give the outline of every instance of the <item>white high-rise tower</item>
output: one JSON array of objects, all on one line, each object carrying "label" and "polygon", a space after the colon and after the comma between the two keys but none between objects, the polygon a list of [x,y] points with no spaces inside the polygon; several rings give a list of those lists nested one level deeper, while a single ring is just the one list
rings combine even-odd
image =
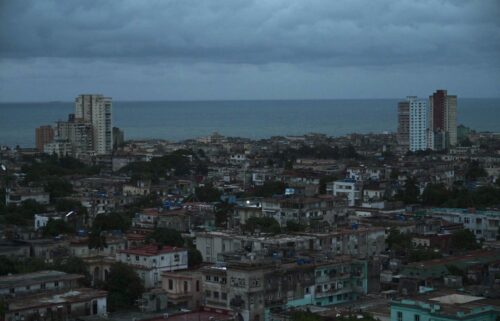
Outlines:
[{"label": "white high-rise tower", "polygon": [[93,138],[95,154],[99,155],[111,153],[113,145],[112,130],[112,102],[111,98],[105,97],[102,95],[92,94],[94,95],[80,95],[75,100],[75,118],[91,123],[93,127]]},{"label": "white high-rise tower", "polygon": [[409,148],[411,151],[426,150],[428,147],[428,124],[429,114],[428,110],[427,101],[423,99],[419,99],[414,96],[408,96],[407,99],[409,103]]}]

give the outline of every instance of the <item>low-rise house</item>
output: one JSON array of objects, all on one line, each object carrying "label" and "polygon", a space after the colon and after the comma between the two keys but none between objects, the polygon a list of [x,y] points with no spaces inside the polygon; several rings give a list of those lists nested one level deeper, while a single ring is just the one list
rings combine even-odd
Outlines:
[{"label": "low-rise house", "polygon": [[201,272],[194,270],[185,270],[187,271],[163,272],[162,275],[162,289],[167,293],[168,305],[170,309],[183,309],[196,310],[200,308],[202,301],[203,289],[202,276]]},{"label": "low-rise house", "polygon": [[34,229],[37,230],[41,229],[46,226],[50,219],[51,220],[64,220],[66,213],[62,213],[54,212],[52,213],[45,213],[35,214],[34,219]]},{"label": "low-rise house", "polygon": [[30,273],[19,274],[0,276],[0,297],[5,296],[12,296],[30,294],[41,292],[47,292],[63,290],[70,290],[78,288],[84,276],[77,274],[69,274],[64,272],[49,270],[41,271]]},{"label": "low-rise house", "polygon": [[457,321],[461,320],[474,321],[492,321],[497,320],[500,315],[500,300],[496,299],[488,299],[483,297],[473,296],[466,293],[454,291],[433,291],[413,296],[408,298],[396,299],[391,302],[391,321],[429,321],[433,320],[446,321]]},{"label": "low-rise house", "polygon": [[349,206],[353,206],[362,199],[362,188],[361,183],[355,180],[351,179],[346,179],[342,180],[334,181],[333,188],[333,196],[344,196],[347,198]]},{"label": "low-rise house", "polygon": [[161,273],[163,272],[187,269],[188,265],[188,259],[187,250],[182,248],[152,244],[132,249],[120,250],[116,255],[116,261],[124,263],[132,267],[143,281],[146,288],[151,288],[160,286],[161,282]]},{"label": "low-rise house", "polygon": [[29,296],[10,299],[5,302],[6,306],[4,320],[8,321],[25,320],[67,320],[82,316],[96,315],[97,316],[105,316],[107,312],[107,292],[105,291],[87,288],[81,288],[77,289],[67,290],[55,293],[42,293]]},{"label": "low-rise house", "polygon": [[50,194],[44,191],[43,187],[18,187],[16,188],[10,188],[6,189],[5,200],[6,205],[10,205],[12,204],[17,205],[23,202],[28,200],[32,200],[44,205],[48,205],[50,201]]},{"label": "low-rise house", "polygon": [[472,209],[441,208],[432,208],[427,211],[427,214],[433,217],[442,219],[454,223],[463,224],[466,229],[468,229],[475,234],[477,239],[483,239],[488,241],[495,240],[499,234],[500,222],[500,211],[483,211]]}]

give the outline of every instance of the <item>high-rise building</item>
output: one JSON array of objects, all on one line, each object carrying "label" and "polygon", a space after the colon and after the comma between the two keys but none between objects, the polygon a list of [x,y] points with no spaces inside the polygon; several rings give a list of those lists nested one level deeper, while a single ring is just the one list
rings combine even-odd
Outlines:
[{"label": "high-rise building", "polygon": [[457,97],[454,95],[448,95],[446,90],[438,90],[429,97],[430,115],[430,131],[429,135],[430,147],[436,150],[440,150],[448,148],[457,144],[457,126],[456,122],[457,104]]},{"label": "high-rise building", "polygon": [[428,128],[429,112],[426,100],[418,98],[414,96],[409,96],[407,99],[409,106],[409,148],[411,151],[426,150],[428,147]]},{"label": "high-rise building", "polygon": [[398,144],[402,149],[407,150],[409,147],[409,134],[410,118],[410,114],[409,101],[402,101],[398,103],[398,117],[397,140]]},{"label": "high-rise building", "polygon": [[119,147],[121,147],[124,143],[124,134],[123,130],[119,130],[121,129],[117,127],[113,127],[113,150],[115,150]]},{"label": "high-rise building", "polygon": [[50,143],[54,140],[54,129],[49,125],[44,125],[46,126],[41,126],[35,129],[35,139],[36,147],[38,151],[43,152],[44,148],[44,145]]},{"label": "high-rise building", "polygon": [[75,100],[75,120],[91,123],[93,128],[93,144],[94,150],[96,155],[108,154],[112,152],[113,145],[112,126],[112,103],[111,98],[105,97],[102,95],[97,95],[80,95]]}]

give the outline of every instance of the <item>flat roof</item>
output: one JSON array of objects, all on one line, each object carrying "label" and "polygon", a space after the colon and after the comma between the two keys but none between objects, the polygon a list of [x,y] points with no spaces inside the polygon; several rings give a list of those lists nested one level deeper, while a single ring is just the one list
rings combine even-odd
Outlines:
[{"label": "flat roof", "polygon": [[44,282],[59,281],[70,280],[74,280],[79,279],[84,277],[83,275],[75,274],[69,274],[64,272],[51,270],[46,270],[30,273],[9,275],[0,277],[0,288],[9,288],[29,285]]},{"label": "flat roof", "polygon": [[147,256],[152,256],[170,253],[187,251],[186,250],[186,249],[181,247],[163,246],[159,246],[155,244],[151,244],[153,245],[148,245],[132,249],[122,250],[118,252],[123,253],[134,255]]},{"label": "flat roof", "polygon": [[57,293],[45,293],[28,296],[24,296],[21,298],[16,298],[8,301],[9,312],[47,307],[55,305],[60,305],[66,303],[72,303],[89,301],[96,298],[107,297],[107,291],[99,290],[88,288],[80,288],[75,290],[65,291]]}]

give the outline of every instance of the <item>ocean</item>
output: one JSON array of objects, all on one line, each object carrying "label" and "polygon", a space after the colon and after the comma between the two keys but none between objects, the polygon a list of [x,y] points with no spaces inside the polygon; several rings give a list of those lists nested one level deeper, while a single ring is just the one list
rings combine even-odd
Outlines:
[{"label": "ocean", "polygon": [[[397,126],[397,103],[400,99],[338,99],[334,100],[275,100],[221,101],[163,101],[133,102],[113,101],[113,125],[124,130],[126,139],[140,139],[157,138],[175,141],[208,135],[216,131],[223,135],[245,137],[256,139],[269,137],[275,135],[297,135],[314,132],[335,136],[351,133],[381,133],[385,131],[395,131]],[[68,114],[73,112],[74,105],[70,102],[0,103],[0,145],[28,147],[33,147],[35,142],[35,128],[41,125],[52,124],[58,120],[66,120]],[[500,98],[486,99],[458,98],[457,124],[463,124],[479,131],[493,131],[500,132]]]}]

